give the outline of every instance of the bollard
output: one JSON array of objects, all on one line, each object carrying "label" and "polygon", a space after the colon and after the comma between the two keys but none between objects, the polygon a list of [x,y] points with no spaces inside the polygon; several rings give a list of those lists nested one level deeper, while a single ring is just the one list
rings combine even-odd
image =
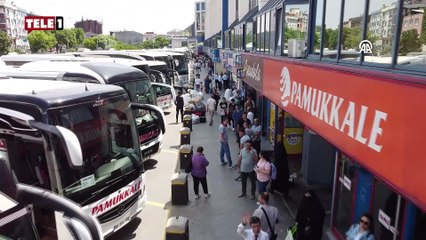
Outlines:
[{"label": "bollard", "polygon": [[180,141],[180,145],[189,144],[190,144],[190,129],[186,127],[185,127],[180,130],[181,137]]},{"label": "bollard", "polygon": [[191,115],[184,115],[183,120],[183,127],[185,127],[189,128],[192,133],[192,119]]},{"label": "bollard", "polygon": [[180,169],[185,170],[188,168],[189,162],[190,161],[192,161],[193,148],[191,145],[185,144],[186,145],[182,145],[179,150],[180,156],[179,155],[180,161]]},{"label": "bollard", "polygon": [[188,202],[188,174],[187,174],[183,172],[177,172],[179,173],[175,173],[172,177],[171,183],[172,193],[172,205],[186,205]]},{"label": "bollard", "polygon": [[189,240],[189,219],[181,216],[177,216],[173,217],[170,217],[167,222],[166,227],[166,240]]},{"label": "bollard", "polygon": [[191,115],[192,117],[192,108],[191,104],[187,106],[184,108],[184,115]]}]

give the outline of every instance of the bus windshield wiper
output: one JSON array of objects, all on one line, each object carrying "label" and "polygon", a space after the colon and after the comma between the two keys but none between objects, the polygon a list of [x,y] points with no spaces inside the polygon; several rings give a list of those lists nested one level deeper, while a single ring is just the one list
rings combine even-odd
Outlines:
[{"label": "bus windshield wiper", "polygon": [[90,197],[86,199],[82,202],[79,204],[83,206],[92,199],[97,196],[102,192],[107,189],[112,185],[119,180],[124,178],[133,173],[136,170],[133,170],[129,172],[111,180],[107,181],[105,184],[106,186],[94,192],[92,192]]}]

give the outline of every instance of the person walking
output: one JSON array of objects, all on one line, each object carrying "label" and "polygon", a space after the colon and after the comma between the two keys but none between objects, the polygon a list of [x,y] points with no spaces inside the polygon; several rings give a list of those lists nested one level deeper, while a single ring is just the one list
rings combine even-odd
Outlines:
[{"label": "person walking", "polygon": [[207,101],[207,107],[208,115],[210,119],[209,121],[209,125],[212,126],[213,122],[213,118],[215,111],[216,104],[216,100],[214,98],[213,100],[213,95],[211,95],[209,99]]},{"label": "person walking", "polygon": [[228,76],[227,72],[225,72],[222,77],[222,78],[224,89],[225,90],[229,88],[229,74]]},{"label": "person walking", "polygon": [[220,99],[220,95],[216,88],[215,90],[214,88],[213,94],[213,98],[216,102],[215,109],[216,112],[219,104]]},{"label": "person walking", "polygon": [[263,193],[267,191],[267,186],[269,183],[271,179],[271,165],[269,161],[270,160],[266,158],[266,153],[262,150],[259,154],[259,160],[256,165],[255,168],[256,175],[257,181],[257,186],[258,192],[259,194]]},{"label": "person walking", "polygon": [[181,122],[183,122],[183,115],[184,111],[183,110],[184,104],[184,100],[182,96],[182,93],[180,92],[179,91],[178,96],[176,96],[175,104],[176,106],[176,123],[178,123],[179,112],[180,112],[181,118]]},{"label": "person walking", "polygon": [[247,100],[244,104],[244,112],[248,112],[249,107],[254,113],[255,109],[255,105],[254,101],[253,101],[251,96],[249,96],[251,95],[247,96]]},{"label": "person walking", "polygon": [[219,110],[221,118],[221,122],[222,120],[223,122],[224,118],[227,118],[228,106],[228,104],[225,97],[224,97],[220,100],[219,105],[220,110],[219,108]]},{"label": "person walking", "polygon": [[236,105],[235,107],[236,107],[233,113],[232,112],[233,126],[234,130],[235,128],[236,133],[237,143],[239,143],[239,133],[238,135],[239,129],[239,123],[242,117],[243,113],[243,112],[240,106]]},{"label": "person walking", "polygon": [[207,178],[206,180],[207,171],[206,167],[210,164],[209,163],[205,156],[203,152],[204,150],[202,146],[198,146],[196,152],[192,158],[192,163],[191,174],[193,179],[194,185],[194,192],[196,196],[195,199],[196,199],[200,198],[199,191],[199,185],[201,181],[201,183],[205,197],[208,198],[210,195],[209,191],[208,193]]},{"label": "person walking", "polygon": [[[248,240],[269,240],[269,235],[260,228],[262,228],[261,224],[261,220],[257,217],[256,216],[250,217],[249,213],[245,213],[243,216],[242,221],[243,222],[238,225],[237,231],[238,235],[242,237],[243,239]],[[245,228],[249,223],[250,225],[251,229],[245,229]]]},{"label": "person walking", "polygon": [[372,215],[369,213],[364,213],[361,217],[358,223],[353,224],[350,228],[346,233],[346,240],[375,240],[374,233],[374,223]]},{"label": "person walking", "polygon": [[202,83],[200,78],[200,74],[196,74],[196,77],[194,81],[195,83],[195,90],[198,92],[202,91],[201,90],[201,85]]},{"label": "person walking", "polygon": [[219,129],[220,137],[220,158],[221,164],[222,166],[226,165],[226,162],[224,160],[224,155],[226,154],[228,162],[228,166],[229,168],[233,168],[228,139],[228,119],[225,118],[220,125],[218,131]]},{"label": "person walking", "polygon": [[258,217],[261,221],[262,230],[265,232],[269,235],[271,240],[273,240],[277,239],[277,235],[275,231],[275,224],[282,221],[282,218],[277,208],[273,206],[269,205],[269,194],[265,192],[259,195],[258,199],[259,203],[259,207],[254,211],[253,216],[254,216]]},{"label": "person walking", "polygon": [[325,215],[325,211],[321,203],[316,194],[313,190],[306,191],[298,209],[297,215],[295,220],[298,226],[298,232],[296,240],[315,240],[322,239],[322,234]]},{"label": "person walking", "polygon": [[236,107],[235,103],[235,99],[231,99],[231,100],[228,105],[228,113],[227,117],[231,126],[233,131],[235,130],[234,122],[232,116],[234,111]]},{"label": "person walking", "polygon": [[240,151],[239,158],[239,165],[238,172],[241,173],[242,189],[242,190],[241,194],[237,197],[241,198],[246,196],[247,180],[247,178],[249,178],[251,182],[251,200],[255,199],[256,183],[256,178],[254,168],[255,164],[257,160],[257,154],[256,150],[252,148],[252,144],[251,140],[247,140],[245,144],[245,148],[244,148]]}]

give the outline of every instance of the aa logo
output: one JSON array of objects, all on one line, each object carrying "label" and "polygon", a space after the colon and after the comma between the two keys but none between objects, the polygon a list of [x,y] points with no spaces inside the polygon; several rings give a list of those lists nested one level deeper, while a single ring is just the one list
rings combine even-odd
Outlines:
[{"label": "aa logo", "polygon": [[368,40],[365,40],[361,41],[359,45],[360,53],[364,53],[364,54],[368,53],[372,53],[372,43]]}]

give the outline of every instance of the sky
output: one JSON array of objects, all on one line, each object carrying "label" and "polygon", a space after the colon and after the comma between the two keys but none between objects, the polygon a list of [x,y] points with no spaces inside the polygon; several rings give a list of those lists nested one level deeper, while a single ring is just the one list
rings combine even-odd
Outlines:
[{"label": "sky", "polygon": [[9,3],[13,2],[17,6],[35,14],[43,16],[64,16],[65,28],[70,28],[74,27],[74,23],[81,20],[82,18],[87,19],[98,20],[103,22],[103,34],[109,34],[109,31],[118,31],[122,30],[135,31],[142,33],[153,31],[158,34],[164,34],[173,29],[178,29],[182,30],[193,24],[195,17],[195,0],[121,0],[117,1],[97,0],[5,0]]}]

